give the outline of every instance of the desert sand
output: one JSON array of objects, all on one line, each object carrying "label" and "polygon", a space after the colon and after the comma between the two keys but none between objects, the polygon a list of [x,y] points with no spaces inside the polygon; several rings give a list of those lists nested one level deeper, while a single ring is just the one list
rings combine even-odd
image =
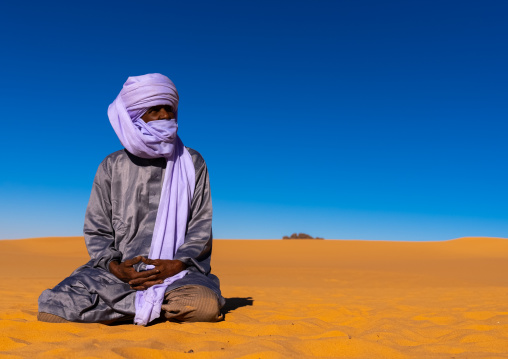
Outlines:
[{"label": "desert sand", "polygon": [[492,238],[464,238],[441,242],[398,242],[323,240],[214,240],[212,271],[221,278],[223,294],[227,299],[225,321],[217,323],[193,323],[181,324],[165,322],[142,328],[130,324],[111,326],[96,324],[50,324],[36,321],[37,298],[44,289],[52,287],[89,258],[82,237],[0,240],[0,358],[9,358],[262,358],[508,358],[508,239]]}]

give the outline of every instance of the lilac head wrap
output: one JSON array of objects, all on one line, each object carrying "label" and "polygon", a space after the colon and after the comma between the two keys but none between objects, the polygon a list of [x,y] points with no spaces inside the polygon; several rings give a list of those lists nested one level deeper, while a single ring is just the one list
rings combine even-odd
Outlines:
[{"label": "lilac head wrap", "polygon": [[[113,128],[124,147],[135,156],[146,158],[155,158],[164,157],[167,161],[160,199],[149,256],[150,259],[173,259],[177,250],[184,242],[189,211],[195,185],[195,172],[191,156],[176,133],[178,128],[176,119],[151,121],[146,124],[140,117],[151,107],[159,105],[170,105],[176,116],[178,105],[178,93],[173,83],[166,76],[159,74],[148,74],[143,76],[129,77],[125,83],[120,93],[108,109],[108,116]],[[167,286],[186,275],[186,270],[166,279],[163,284],[155,285],[144,291],[137,291],[135,301],[136,312],[134,323],[144,325],[160,316],[162,302]],[[147,266],[148,270],[154,266]]]},{"label": "lilac head wrap", "polygon": [[120,95],[127,109],[129,115],[134,122],[145,113],[148,108],[159,105],[171,105],[176,117],[178,106],[179,97],[175,86],[171,80],[162,74],[155,73],[139,76],[129,77],[121,90]]}]

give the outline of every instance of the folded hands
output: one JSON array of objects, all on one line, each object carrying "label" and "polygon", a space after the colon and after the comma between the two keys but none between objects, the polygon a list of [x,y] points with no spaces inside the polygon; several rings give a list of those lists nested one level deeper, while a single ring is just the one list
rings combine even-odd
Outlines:
[{"label": "folded hands", "polygon": [[[109,267],[110,272],[124,282],[129,283],[132,289],[139,290],[144,290],[156,284],[162,284],[166,278],[170,277],[184,270],[187,266],[182,262],[178,260],[169,260],[159,259],[153,260],[142,256],[138,256],[120,263],[117,261],[110,262]],[[154,268],[149,270],[138,272],[135,270],[134,265],[140,262],[154,266]]]}]

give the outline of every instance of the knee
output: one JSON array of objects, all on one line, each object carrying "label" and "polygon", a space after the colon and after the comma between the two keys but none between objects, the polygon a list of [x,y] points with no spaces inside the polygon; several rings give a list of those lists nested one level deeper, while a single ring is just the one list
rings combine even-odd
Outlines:
[{"label": "knee", "polygon": [[195,303],[195,310],[192,316],[189,321],[198,322],[215,322],[219,321],[223,319],[220,309],[219,303],[216,295],[213,292],[213,297],[202,298],[199,303]]},{"label": "knee", "polygon": [[223,316],[220,311],[220,305],[216,294],[211,289],[201,286],[185,286],[166,293],[166,303],[161,306],[164,311],[164,314],[167,319],[183,322],[216,322],[222,320]]}]

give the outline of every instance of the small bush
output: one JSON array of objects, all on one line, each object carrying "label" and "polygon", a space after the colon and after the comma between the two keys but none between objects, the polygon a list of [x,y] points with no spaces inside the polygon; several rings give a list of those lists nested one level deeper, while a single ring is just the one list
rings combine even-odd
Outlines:
[{"label": "small bush", "polygon": [[294,233],[290,235],[292,236],[283,236],[282,239],[325,239],[321,237],[315,237],[315,238],[305,233]]}]

